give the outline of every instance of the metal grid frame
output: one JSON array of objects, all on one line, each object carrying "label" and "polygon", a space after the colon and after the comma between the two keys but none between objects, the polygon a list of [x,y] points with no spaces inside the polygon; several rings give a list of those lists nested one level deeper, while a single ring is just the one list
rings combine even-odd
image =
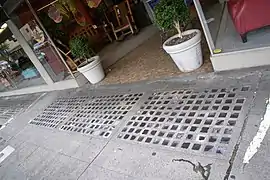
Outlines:
[{"label": "metal grid frame", "polygon": [[24,106],[18,107],[13,107],[0,105],[0,119],[7,120],[8,120],[20,112],[24,109]]},{"label": "metal grid frame", "polygon": [[133,94],[119,94],[107,96],[103,96],[95,97],[89,102],[85,103],[79,110],[59,128],[60,130],[72,132],[76,132],[88,135],[100,136],[106,138],[110,137],[110,136],[121,121],[123,121],[128,112],[132,110],[135,105],[140,99],[143,95],[143,93],[135,93]]},{"label": "metal grid frame", "polygon": [[26,95],[16,96],[6,97],[0,98],[0,121],[7,121],[15,116],[19,113],[22,112],[30,106],[40,95],[41,94],[32,94],[30,95]]},{"label": "metal grid frame", "polygon": [[157,145],[161,147],[169,147],[174,149],[191,151],[196,153],[217,154],[223,155],[231,150],[229,145],[233,135],[243,121],[241,120],[245,112],[243,107],[249,97],[251,86],[243,86],[239,88],[216,88],[201,90],[188,89],[164,92],[154,93],[148,96],[147,98],[139,108],[139,111],[129,119],[119,132],[116,138],[136,143]]},{"label": "metal grid frame", "polygon": [[29,123],[34,125],[46,127],[51,128],[56,128],[69,117],[77,110],[78,110],[81,105],[88,100],[89,100],[89,97],[85,96],[80,97],[59,98],[45,109],[42,113],[30,121]]}]

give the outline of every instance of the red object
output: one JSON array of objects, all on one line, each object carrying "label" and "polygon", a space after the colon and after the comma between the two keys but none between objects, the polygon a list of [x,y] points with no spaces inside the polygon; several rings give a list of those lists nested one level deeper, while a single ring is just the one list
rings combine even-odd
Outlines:
[{"label": "red object", "polygon": [[231,16],[235,26],[238,32],[242,38],[243,42],[247,42],[246,35],[249,31],[255,30],[269,25],[270,25],[270,0],[229,0],[228,3],[228,10]]},{"label": "red object", "polygon": [[[76,5],[76,7],[77,11],[81,14],[79,15],[82,16],[84,16],[83,21],[86,24],[93,24],[93,22],[88,12],[87,7],[82,1],[83,0],[77,0],[75,1]],[[80,19],[77,14],[77,18],[79,18],[78,21],[79,19],[79,23],[82,23],[80,22],[82,19],[80,16]]]}]

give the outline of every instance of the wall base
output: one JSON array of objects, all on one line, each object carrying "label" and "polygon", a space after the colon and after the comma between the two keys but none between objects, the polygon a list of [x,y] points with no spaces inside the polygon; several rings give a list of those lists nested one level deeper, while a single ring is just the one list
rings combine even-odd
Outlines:
[{"label": "wall base", "polygon": [[5,96],[10,96],[17,95],[28,94],[32,93],[45,92],[57,90],[61,90],[73,88],[79,87],[77,81],[74,79],[69,79],[71,80],[60,81],[62,82],[57,82],[53,84],[49,85],[45,85],[30,87],[16,90],[12,91],[2,92],[0,93],[0,97]]},{"label": "wall base", "polygon": [[234,52],[225,53],[215,54],[210,57],[214,70],[215,71],[223,71],[237,69],[255,67],[259,66],[270,65],[270,47],[263,47],[265,48],[260,48],[245,50]]}]

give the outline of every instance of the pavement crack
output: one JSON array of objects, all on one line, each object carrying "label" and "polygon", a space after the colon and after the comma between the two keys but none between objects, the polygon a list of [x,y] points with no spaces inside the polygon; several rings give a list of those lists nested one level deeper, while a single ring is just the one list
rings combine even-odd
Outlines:
[{"label": "pavement crack", "polygon": [[[228,180],[232,170],[234,162],[236,158],[237,153],[240,147],[241,141],[248,122],[248,118],[251,110],[255,104],[255,100],[257,96],[257,91],[259,90],[259,86],[261,82],[262,78],[262,73],[259,73],[259,80],[256,86],[249,108],[244,119],[243,125],[241,129],[239,137],[236,144],[233,149],[232,154],[229,161],[229,166],[226,171],[226,173],[223,179],[224,180]],[[245,166],[246,165],[243,165],[243,170]]]},{"label": "pavement crack", "polygon": [[205,166],[203,166],[199,161],[197,166],[195,163],[194,163],[188,160],[184,159],[173,159],[172,162],[183,162],[191,164],[193,168],[193,171],[197,173],[200,173],[203,179],[204,180],[208,180],[210,176],[211,170],[211,165],[213,164],[208,164]]}]

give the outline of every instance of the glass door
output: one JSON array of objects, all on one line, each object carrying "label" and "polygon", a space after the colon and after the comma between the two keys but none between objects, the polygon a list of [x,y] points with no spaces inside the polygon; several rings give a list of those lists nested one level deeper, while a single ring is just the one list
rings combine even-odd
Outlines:
[{"label": "glass door", "polygon": [[215,42],[218,35],[220,25],[223,12],[224,4],[217,0],[206,1],[202,1],[203,5],[203,7],[200,1],[201,0],[193,0],[194,4],[195,4],[196,10],[202,26],[206,39],[208,45],[210,50],[211,54],[213,54],[216,48],[215,46]]}]

